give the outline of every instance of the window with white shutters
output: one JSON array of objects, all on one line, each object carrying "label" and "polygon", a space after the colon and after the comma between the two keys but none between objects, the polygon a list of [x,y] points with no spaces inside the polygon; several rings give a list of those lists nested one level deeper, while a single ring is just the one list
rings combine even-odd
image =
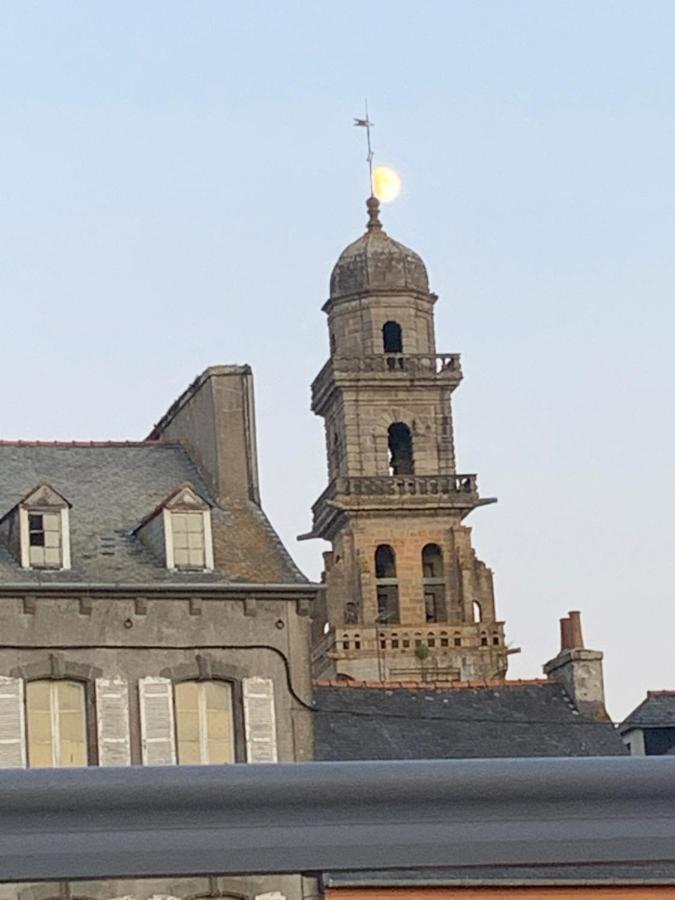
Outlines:
[{"label": "window with white shutters", "polygon": [[85,688],[82,683],[64,680],[29,681],[26,686],[26,714],[28,746],[28,762],[31,767],[59,767],[86,766],[88,762],[86,723]]},{"label": "window with white shutters", "polygon": [[96,699],[99,765],[104,766],[125,766],[130,764],[129,697],[128,699],[128,683],[122,679],[96,679]]},{"label": "window with white shutters", "polygon": [[25,728],[24,721],[24,687],[22,679],[1,676],[0,681],[0,768],[14,768],[25,767],[26,763]]},{"label": "window with white shutters", "polygon": [[251,677],[243,679],[243,696],[245,720],[247,755],[248,762],[255,763],[272,763],[277,762],[276,722],[274,696],[274,686],[271,679],[259,677]]},{"label": "window with white shutters", "polygon": [[170,765],[176,762],[174,727],[173,683],[168,679],[160,677],[147,677],[139,680],[139,693],[143,763],[147,765]]},{"label": "window with white shutters", "polygon": [[215,681],[186,681],[177,683],[174,687],[178,763],[191,765],[231,763],[235,761],[232,692],[231,684]]}]

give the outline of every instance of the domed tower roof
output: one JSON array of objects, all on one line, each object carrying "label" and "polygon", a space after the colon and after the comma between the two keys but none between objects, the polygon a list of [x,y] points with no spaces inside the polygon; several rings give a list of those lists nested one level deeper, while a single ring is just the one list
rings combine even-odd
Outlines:
[{"label": "domed tower roof", "polygon": [[379,201],[372,195],[367,202],[369,220],[365,234],[345,248],[332,271],[330,282],[330,299],[334,300],[349,296],[383,291],[429,295],[428,275],[424,262],[417,253],[389,237],[383,229],[379,219]]}]

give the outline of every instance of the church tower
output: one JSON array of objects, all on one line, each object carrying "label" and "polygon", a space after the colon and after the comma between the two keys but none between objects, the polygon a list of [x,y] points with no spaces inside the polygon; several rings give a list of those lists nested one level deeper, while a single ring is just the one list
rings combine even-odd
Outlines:
[{"label": "church tower", "polygon": [[333,549],[324,554],[326,591],[323,611],[315,623],[315,672],[325,676],[345,676],[367,680],[448,680],[504,677],[508,663],[502,622],[496,620],[491,570],[475,556],[465,518],[474,508],[494,501],[478,497],[476,475],[456,473],[450,397],[462,378],[459,354],[436,353],[434,326],[435,294],[430,292],[425,264],[416,253],[389,237],[380,224],[378,199],[371,196],[368,200],[367,232],[343,251],[330,277],[330,296],[323,308],[329,318],[330,358],[312,384],[312,411],[324,418],[329,485],[313,506],[312,537],[330,540]]}]

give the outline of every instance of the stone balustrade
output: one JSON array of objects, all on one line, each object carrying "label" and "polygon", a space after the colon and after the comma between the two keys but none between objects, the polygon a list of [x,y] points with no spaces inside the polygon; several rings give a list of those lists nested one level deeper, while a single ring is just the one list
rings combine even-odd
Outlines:
[{"label": "stone balustrade", "polygon": [[414,377],[449,377],[458,383],[462,376],[460,354],[454,353],[423,353],[419,354],[397,353],[383,353],[378,355],[358,356],[334,356],[329,359],[315,379],[312,386],[312,393],[315,400],[324,393],[332,379],[339,375],[366,374]]},{"label": "stone balustrade", "polygon": [[422,627],[410,627],[401,625],[379,626],[360,625],[331,627],[332,646],[330,651],[333,656],[351,655],[360,651],[385,651],[404,654],[413,653],[421,646],[433,649],[504,646],[503,627],[501,623],[427,623]]},{"label": "stone balustrade", "polygon": [[477,478],[476,474],[434,475],[412,475],[384,476],[362,476],[340,477],[334,482],[336,494],[363,496],[372,495],[409,496],[421,495],[475,494],[477,490]]},{"label": "stone balustrade", "polygon": [[455,353],[451,354],[426,354],[385,353],[376,355],[347,357],[343,356],[336,356],[330,361],[334,372],[391,372],[395,373],[402,372],[413,375],[452,373],[461,374],[460,355]]},{"label": "stone balustrade", "polygon": [[392,476],[362,476],[340,477],[332,481],[315,503],[313,509],[316,513],[323,503],[338,496],[388,496],[393,497],[447,495],[477,495],[477,476],[473,474],[455,474],[453,475],[414,475]]}]

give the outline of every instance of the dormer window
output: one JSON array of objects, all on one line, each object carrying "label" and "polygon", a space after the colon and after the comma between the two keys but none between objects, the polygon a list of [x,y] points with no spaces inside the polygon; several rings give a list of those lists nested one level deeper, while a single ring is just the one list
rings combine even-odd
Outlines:
[{"label": "dormer window", "polygon": [[171,517],[171,528],[173,540],[173,557],[174,567],[178,569],[206,569],[204,526],[204,512],[172,512]]},{"label": "dormer window", "polygon": [[62,568],[62,559],[61,516],[59,512],[28,512],[28,548],[29,564],[31,568]]},{"label": "dormer window", "polygon": [[165,564],[168,569],[182,571],[208,571],[214,568],[211,523],[211,511],[210,504],[194,490],[191,484],[184,484],[167,497],[143,522],[136,530],[139,537]]},{"label": "dormer window", "polygon": [[0,522],[0,538],[24,569],[44,569],[57,570],[70,569],[69,502],[49,484],[43,483],[35,488],[18,503]]}]

